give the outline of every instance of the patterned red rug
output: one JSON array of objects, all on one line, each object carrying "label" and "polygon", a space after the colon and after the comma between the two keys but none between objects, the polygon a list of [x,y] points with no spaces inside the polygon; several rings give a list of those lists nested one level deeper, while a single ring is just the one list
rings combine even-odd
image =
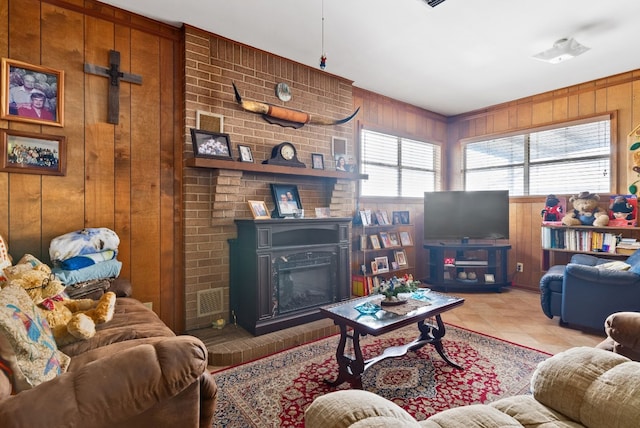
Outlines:
[{"label": "patterned red rug", "polygon": [[[447,324],[447,331],[443,341],[446,352],[452,360],[464,367],[464,371],[457,370],[447,365],[430,344],[402,357],[385,359],[370,367],[362,376],[363,388],[394,401],[419,420],[445,409],[469,404],[490,402],[502,397],[528,392],[530,377],[538,362],[547,358],[549,354]],[[236,428],[259,427],[304,427],[304,411],[314,398],[336,389],[325,384],[324,379],[334,380],[338,369],[335,356],[339,336],[334,336],[214,373],[219,397],[214,427]],[[385,347],[401,345],[417,337],[417,328],[407,327],[379,337],[365,336],[360,343],[366,359],[380,354]],[[350,388],[349,383],[341,384],[338,389]]]}]

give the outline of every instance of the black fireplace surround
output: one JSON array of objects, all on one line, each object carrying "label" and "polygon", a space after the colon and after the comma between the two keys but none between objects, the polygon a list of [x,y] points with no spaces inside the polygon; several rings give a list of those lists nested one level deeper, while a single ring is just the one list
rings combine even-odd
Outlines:
[{"label": "black fireplace surround", "polygon": [[291,219],[287,218],[264,220],[236,220],[237,238],[230,240],[230,319],[255,335],[260,335],[322,318],[318,307],[350,298],[349,247],[350,218],[329,218]]}]

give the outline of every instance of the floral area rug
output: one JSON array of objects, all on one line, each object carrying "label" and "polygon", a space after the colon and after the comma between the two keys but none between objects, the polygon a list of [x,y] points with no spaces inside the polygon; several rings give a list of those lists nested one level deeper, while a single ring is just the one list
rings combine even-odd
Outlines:
[{"label": "floral area rug", "polygon": [[[419,420],[451,407],[494,401],[502,397],[528,392],[530,377],[539,362],[549,357],[549,354],[471,331],[447,325],[443,345],[450,359],[466,368],[463,372],[446,364],[431,345],[409,352],[405,356],[385,359],[371,366],[362,376],[363,388],[393,401]],[[220,371],[214,374],[219,389],[217,411],[213,426],[231,428],[264,427],[304,427],[304,411],[316,397],[338,389],[350,389],[349,382],[333,388],[324,383],[325,379],[334,380],[338,370],[335,354],[340,336],[334,336],[300,346],[254,361]],[[386,347],[402,345],[416,338],[419,333],[414,325],[377,337],[365,336],[360,342],[365,359],[379,355]]]}]

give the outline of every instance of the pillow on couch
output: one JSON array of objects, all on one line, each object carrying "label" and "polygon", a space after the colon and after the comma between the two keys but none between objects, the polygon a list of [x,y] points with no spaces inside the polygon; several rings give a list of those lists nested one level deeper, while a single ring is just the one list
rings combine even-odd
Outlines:
[{"label": "pillow on couch", "polygon": [[622,261],[610,261],[612,262],[607,262],[595,265],[596,269],[603,269],[621,271],[625,271],[630,269],[631,265]]},{"label": "pillow on couch", "polygon": [[17,285],[9,285],[0,290],[0,369],[6,372],[7,376],[12,380],[14,393],[32,388],[65,372],[71,359],[58,349],[52,333],[45,319],[40,316],[40,312],[24,289]]}]

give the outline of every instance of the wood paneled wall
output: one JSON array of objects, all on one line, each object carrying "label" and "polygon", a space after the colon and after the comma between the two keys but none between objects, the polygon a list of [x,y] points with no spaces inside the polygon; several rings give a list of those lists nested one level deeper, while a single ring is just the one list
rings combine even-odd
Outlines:
[{"label": "wood paneled wall", "polygon": [[[354,105],[361,108],[361,113],[358,120],[354,135],[354,141],[359,142],[359,130],[363,128],[371,130],[442,145],[442,156],[446,159],[447,145],[447,118],[441,115],[374,93],[360,89],[354,88]],[[359,209],[385,210],[390,213],[394,211],[409,210],[411,222],[414,226],[415,262],[415,268],[414,275],[418,278],[426,277],[428,268],[426,262],[429,253],[421,247],[423,232],[423,198],[374,198],[369,197],[359,199]],[[443,169],[447,163],[443,162]]]},{"label": "wood paneled wall", "polygon": [[[627,143],[627,136],[640,122],[640,71],[629,72],[513,101],[455,117],[449,118],[448,133],[448,174],[446,178],[451,188],[461,187],[461,144],[466,139],[481,138],[610,113],[615,116],[615,131],[613,144],[616,149],[613,153],[613,193],[627,193],[628,184],[638,178],[636,173],[632,171],[632,159]],[[511,227],[509,264],[515,285],[537,291],[541,275],[540,212],[544,206],[545,196],[511,198]],[[515,274],[516,262],[524,262],[524,272]],[[609,195],[601,195],[605,201]]]},{"label": "wood paneled wall", "polygon": [[[48,249],[51,239],[59,235],[86,227],[109,227],[121,237],[118,258],[123,264],[121,277],[130,278],[134,286],[134,297],[153,304],[153,308],[169,326],[179,332],[183,327],[183,301],[181,232],[180,221],[181,185],[181,146],[173,143],[181,140],[182,127],[181,74],[176,73],[183,53],[180,30],[92,1],[7,0],[0,5],[0,56],[65,71],[64,127],[41,126],[10,121],[0,121],[1,128],[65,136],[67,143],[67,168],[65,177],[0,172],[0,232],[8,241],[10,254],[17,260],[28,252],[49,263]],[[108,78],[83,73],[84,62],[107,67],[111,48],[122,53],[120,70],[142,75],[142,85],[120,84],[120,119],[117,125],[107,123]]]}]

